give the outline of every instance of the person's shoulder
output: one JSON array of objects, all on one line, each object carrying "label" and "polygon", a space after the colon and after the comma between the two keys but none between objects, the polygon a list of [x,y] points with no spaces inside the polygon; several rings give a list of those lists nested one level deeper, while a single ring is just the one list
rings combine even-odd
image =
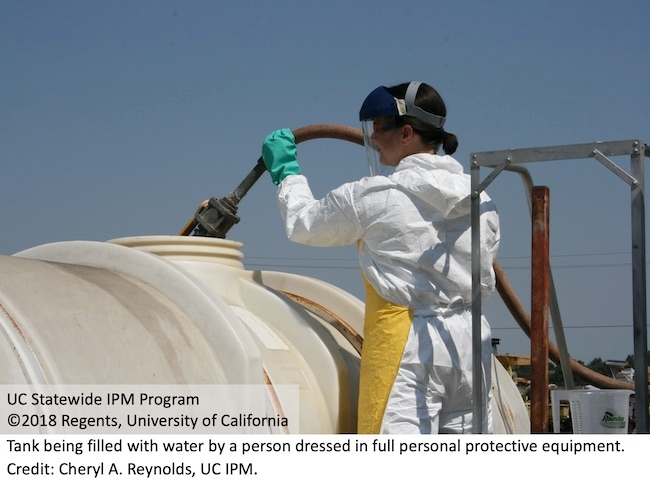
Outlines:
[{"label": "person's shoulder", "polygon": [[450,155],[441,155],[425,153],[419,153],[406,157],[397,168],[401,170],[429,171],[442,170],[457,174],[464,173],[463,166],[455,158]]},{"label": "person's shoulder", "polygon": [[395,181],[389,176],[376,175],[374,176],[369,176],[362,178],[354,183],[354,187],[355,191],[361,192],[366,191],[374,191],[379,189],[383,189],[395,185]]},{"label": "person's shoulder", "polygon": [[348,182],[331,191],[330,194],[337,197],[344,197],[352,200],[356,200],[355,203],[361,200],[369,201],[374,195],[396,185],[396,183],[385,176],[368,176],[355,181]]}]

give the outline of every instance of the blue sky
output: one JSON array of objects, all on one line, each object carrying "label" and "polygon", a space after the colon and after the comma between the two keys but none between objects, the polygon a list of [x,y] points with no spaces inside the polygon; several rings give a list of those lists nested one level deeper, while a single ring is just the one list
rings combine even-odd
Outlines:
[{"label": "blue sky", "polygon": [[[362,101],[373,88],[413,80],[425,81],[438,89],[449,107],[446,128],[459,136],[460,146],[455,156],[467,169],[470,152],[604,141],[650,138],[650,33],[647,27],[650,3],[642,0],[600,1],[384,1],[173,1],[30,1],[0,1],[0,159],[3,169],[0,179],[0,253],[5,254],[60,240],[106,240],[123,236],[176,234],[206,197],[222,197],[235,188],[256,162],[264,135],[278,128],[329,122],[358,127],[357,114]],[[587,361],[595,357],[622,359],[632,352],[629,187],[592,159],[528,165],[536,184],[549,186],[551,194],[551,259],[571,356]],[[228,237],[242,242],[247,267],[301,272],[336,284],[362,298],[354,247],[328,249],[304,247],[287,242],[274,199],[275,188],[265,175],[239,205],[241,220]],[[530,224],[522,188],[516,176],[504,172],[489,189],[500,210],[503,240],[498,258],[526,304],[529,299]],[[316,195],[368,173],[363,148],[340,141],[318,140],[299,145],[300,163]],[[529,343],[495,296],[484,308],[504,352],[529,353]],[[615,160],[626,169],[630,160]]]}]

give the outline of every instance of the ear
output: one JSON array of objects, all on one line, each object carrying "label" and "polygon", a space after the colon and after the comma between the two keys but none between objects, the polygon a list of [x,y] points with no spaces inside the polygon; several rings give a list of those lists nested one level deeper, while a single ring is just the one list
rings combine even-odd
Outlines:
[{"label": "ear", "polygon": [[412,126],[408,124],[406,124],[401,127],[401,135],[400,140],[403,145],[408,145],[413,141],[415,133]]}]

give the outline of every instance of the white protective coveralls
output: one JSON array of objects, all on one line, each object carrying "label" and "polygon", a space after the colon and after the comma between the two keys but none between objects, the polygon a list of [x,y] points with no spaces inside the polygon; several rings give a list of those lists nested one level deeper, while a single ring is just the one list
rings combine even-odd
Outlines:
[{"label": "white protective coveralls", "polygon": [[[278,200],[288,236],[292,241],[315,246],[338,246],[358,242],[360,263],[367,291],[364,343],[361,356],[358,433],[459,433],[472,431],[472,371],[471,262],[470,178],[453,157],[421,153],[405,157],[390,176],[376,176],[345,184],[329,193],[322,200],[315,200],[305,177],[301,175],[287,176],[278,186]],[[492,201],[483,193],[481,201],[481,283],[483,300],[491,295],[496,286],[492,266],[500,240],[498,214]],[[491,335],[488,323],[483,319],[483,394],[489,395],[491,363]],[[482,432],[491,432],[490,402],[484,400]]]}]

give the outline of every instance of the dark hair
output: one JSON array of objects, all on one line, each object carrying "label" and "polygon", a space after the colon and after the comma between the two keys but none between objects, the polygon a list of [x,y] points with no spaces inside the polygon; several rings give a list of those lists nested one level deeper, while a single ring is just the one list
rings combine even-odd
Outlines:
[{"label": "dark hair", "polygon": [[[446,132],[443,128],[439,128],[431,125],[411,116],[399,116],[396,121],[401,125],[408,124],[413,127],[414,131],[419,134],[423,141],[428,144],[434,146],[436,151],[442,145],[443,149],[446,154],[453,154],[458,147],[458,139],[454,134]],[[427,84],[422,83],[419,88],[415,100],[415,105],[430,113],[443,117],[447,115],[446,107],[442,98],[438,92],[432,87]],[[405,98],[409,82],[387,88],[388,92],[396,98],[401,99]]]}]

